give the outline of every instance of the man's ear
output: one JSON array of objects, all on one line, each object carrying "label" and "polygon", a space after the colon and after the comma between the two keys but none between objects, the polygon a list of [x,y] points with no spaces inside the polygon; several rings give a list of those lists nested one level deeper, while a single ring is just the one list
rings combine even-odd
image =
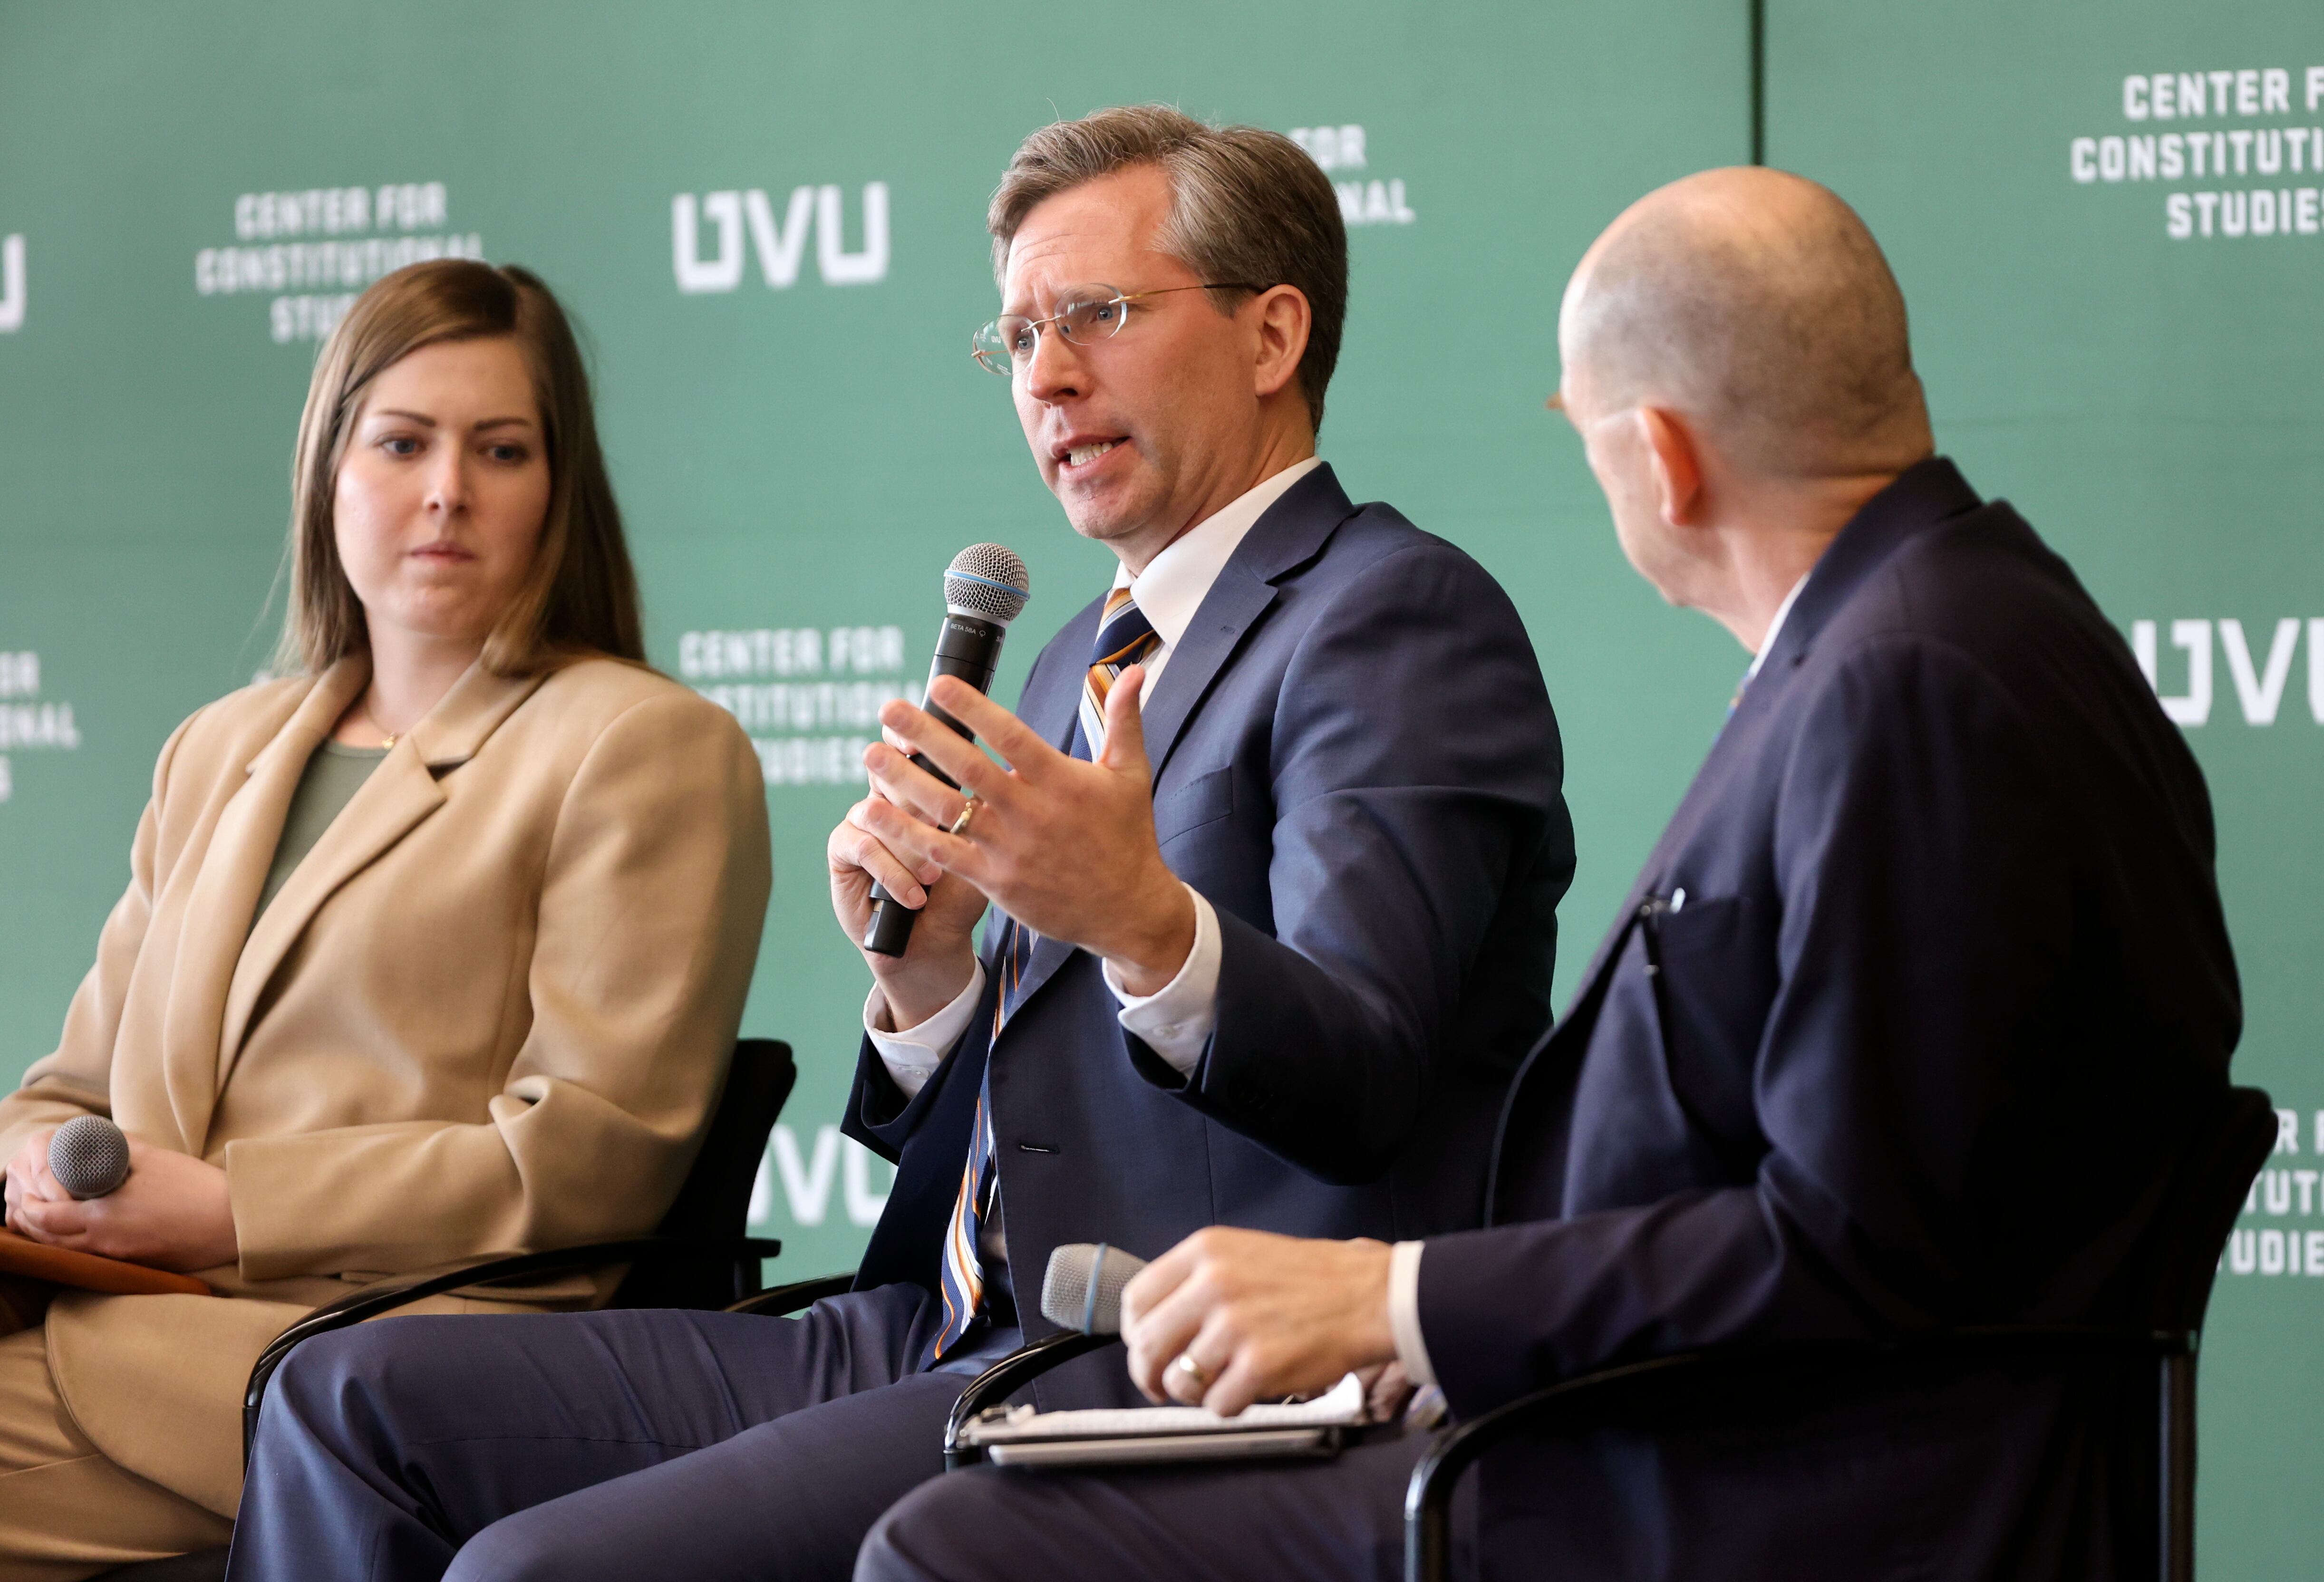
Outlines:
[{"label": "man's ear", "polygon": [[1700,524],[1704,518],[1707,503],[1702,459],[1695,439],[1683,418],[1668,409],[1646,405],[1637,410],[1641,436],[1646,444],[1656,489],[1659,514],[1667,524],[1679,529]]},{"label": "man's ear", "polygon": [[1259,295],[1250,307],[1256,309],[1258,330],[1254,392],[1263,400],[1279,392],[1296,375],[1306,348],[1312,327],[1313,310],[1305,294],[1293,286],[1278,285]]}]

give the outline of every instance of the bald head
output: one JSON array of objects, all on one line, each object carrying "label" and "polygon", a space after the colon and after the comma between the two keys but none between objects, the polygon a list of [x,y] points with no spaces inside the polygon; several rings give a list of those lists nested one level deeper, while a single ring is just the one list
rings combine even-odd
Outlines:
[{"label": "bald head", "polygon": [[1746,470],[1775,477],[1900,471],[1932,450],[1923,394],[1912,366],[1904,301],[1877,244],[1856,213],[1827,189],[1798,177],[1756,167],[1707,171],[1665,186],[1629,207],[1590,249],[1566,291],[1559,330],[1568,387],[1586,387],[1590,409],[1605,413],[1645,404],[1675,411]]}]

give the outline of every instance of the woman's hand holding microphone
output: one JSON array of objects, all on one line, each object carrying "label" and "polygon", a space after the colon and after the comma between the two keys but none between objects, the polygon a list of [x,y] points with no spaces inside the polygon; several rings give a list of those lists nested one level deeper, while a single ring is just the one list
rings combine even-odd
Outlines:
[{"label": "woman's hand holding microphone", "polygon": [[128,1138],[129,1174],[118,1188],[105,1196],[78,1200],[55,1178],[49,1158],[52,1128],[31,1135],[5,1167],[6,1228],[34,1242],[189,1274],[233,1263],[238,1259],[238,1242],[225,1170],[186,1154]]}]

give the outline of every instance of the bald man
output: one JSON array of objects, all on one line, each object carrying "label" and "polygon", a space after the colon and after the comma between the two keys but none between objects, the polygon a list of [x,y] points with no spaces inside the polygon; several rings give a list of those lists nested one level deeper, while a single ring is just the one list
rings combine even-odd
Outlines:
[{"label": "bald man", "polygon": [[[2006,504],[1984,502],[1933,446],[1898,289],[1862,221],[1830,191],[1790,175],[1735,169],[1688,178],[1639,201],[1587,253],[1563,299],[1561,402],[1605,492],[1626,556],[1669,602],[1709,613],[1753,655],[1729,717],[1557,1027],[1527,1059],[1505,1108],[1485,1229],[1393,1246],[1204,1230],[1143,1272],[1124,1301],[1131,1373],[1145,1390],[1228,1411],[1370,1367],[1434,1386],[1464,1420],[1592,1368],[1701,1347],[1871,1343],[1960,1324],[2119,1321],[2123,1280],[2160,1210],[2154,1186],[2224,1096],[2241,1017],[2202,777],[2120,639],[2068,569]],[[1455,1512],[1490,1574],[1528,1577],[2046,1578],[2135,1576],[2153,1559],[2153,1365],[1803,1366],[1656,1401],[1489,1458],[1477,1516]],[[1060,1477],[975,1469],[924,1485],[873,1531],[859,1579],[1380,1578],[1398,1574],[1403,1488],[1428,1436],[1411,1428],[1312,1466]]]}]

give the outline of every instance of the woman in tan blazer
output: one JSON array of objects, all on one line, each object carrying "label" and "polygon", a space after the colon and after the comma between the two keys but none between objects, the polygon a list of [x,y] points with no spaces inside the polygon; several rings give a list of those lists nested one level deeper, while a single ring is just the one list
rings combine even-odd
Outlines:
[{"label": "woman in tan blazer", "polygon": [[[32,1239],[196,1274],[220,1294],[118,1296],[12,1285],[1,1311],[0,1578],[65,1578],[225,1541],[240,1493],[239,1393],[255,1356],[286,1325],[363,1281],[461,1259],[650,1233],[672,1200],[709,1121],[740,1021],[770,882],[764,796],[754,752],[731,716],[643,666],[633,581],[571,330],[549,291],[528,272],[448,260],[390,275],[357,301],[319,359],[297,446],[286,678],[253,686],[198,711],[163,747],[132,851],[132,875],[51,1053],[0,1105],[9,1228]],[[132,1174],[111,1197],[77,1203],[48,1174],[45,1145],[58,1124],[82,1114],[110,1114],[131,1137]],[[587,1305],[597,1287],[586,1282],[431,1304],[439,1311]]]}]

